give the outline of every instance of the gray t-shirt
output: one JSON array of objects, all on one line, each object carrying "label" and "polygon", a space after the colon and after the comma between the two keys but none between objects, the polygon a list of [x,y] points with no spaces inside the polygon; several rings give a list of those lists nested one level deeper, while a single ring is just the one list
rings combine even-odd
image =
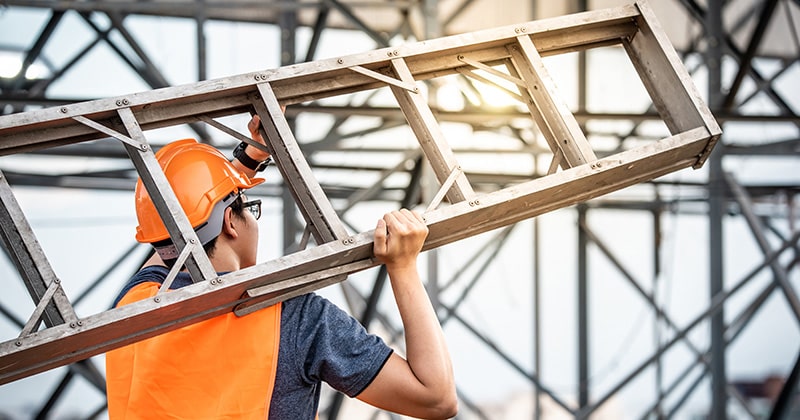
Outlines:
[{"label": "gray t-shirt", "polygon": [[[392,351],[381,338],[368,333],[360,323],[328,300],[318,295],[311,293],[284,301],[281,316],[281,332],[276,380],[270,405],[270,419],[314,419],[318,410],[322,382],[326,382],[333,388],[351,397],[356,396],[372,382],[388,359]],[[114,306],[135,285],[145,282],[162,282],[168,272],[166,267],[150,266],[139,271],[125,286],[115,301]],[[179,273],[170,288],[176,289],[193,283],[188,273]]]}]

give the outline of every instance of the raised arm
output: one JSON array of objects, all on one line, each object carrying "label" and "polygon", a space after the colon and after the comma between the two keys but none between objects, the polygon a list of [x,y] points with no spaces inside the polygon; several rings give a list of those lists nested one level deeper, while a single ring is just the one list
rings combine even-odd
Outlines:
[{"label": "raised arm", "polygon": [[387,362],[374,380],[357,398],[374,406],[394,412],[420,418],[449,418],[455,416],[457,409],[457,400],[451,361],[442,330],[422,283],[417,268],[417,259],[429,230],[418,213],[404,209],[386,214],[377,224],[374,240],[374,253],[386,266],[400,315],[404,326],[406,343],[406,360],[394,353]]}]

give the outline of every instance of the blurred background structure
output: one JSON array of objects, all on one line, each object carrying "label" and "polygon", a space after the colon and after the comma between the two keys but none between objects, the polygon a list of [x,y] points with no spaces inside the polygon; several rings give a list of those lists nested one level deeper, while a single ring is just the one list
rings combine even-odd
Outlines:
[{"label": "blurred background structure", "polygon": [[[573,418],[797,418],[800,413],[800,300],[798,296],[800,154],[800,0],[651,0],[650,4],[723,129],[723,137],[703,169],[681,172],[426,253],[428,284],[454,356],[462,419]],[[0,6],[0,113],[7,114],[217,78],[553,16],[621,5],[627,1],[445,0],[102,1],[6,0]],[[73,302],[89,312],[104,308],[149,252],[133,242],[133,190],[136,174],[120,144],[99,141],[0,158],[0,163]],[[401,112],[379,92],[289,106],[287,116],[328,197],[356,232],[368,229],[383,210],[429,202],[430,185]],[[428,88],[434,110],[475,189],[490,191],[547,173],[551,155],[525,109],[472,80],[456,77]],[[544,60],[596,153],[606,156],[663,137],[667,132],[620,47],[603,47]],[[102,355],[0,387],[0,418],[105,418],[105,405]],[[397,321],[390,298],[382,298],[379,272],[368,271],[322,291],[388,340],[397,339]],[[267,170],[268,183],[257,191],[266,203],[261,251],[266,258],[294,249],[304,229],[278,175]],[[0,340],[10,339],[32,310],[8,260],[1,263]],[[393,418],[326,391],[320,409],[321,419]],[[200,124],[148,134],[154,143],[192,136],[231,153],[236,140]],[[244,128],[245,119],[230,124]]]}]

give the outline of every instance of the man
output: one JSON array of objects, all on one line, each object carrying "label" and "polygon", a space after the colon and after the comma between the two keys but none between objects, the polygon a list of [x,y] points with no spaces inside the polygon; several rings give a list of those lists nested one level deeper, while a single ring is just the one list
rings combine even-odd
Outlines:
[{"label": "man", "polygon": [[[368,334],[359,323],[333,304],[314,293],[294,298],[240,318],[230,313],[107,352],[107,382],[110,419],[162,418],[211,419],[269,418],[274,419],[314,419],[318,410],[321,382],[379,408],[418,418],[450,418],[458,411],[451,363],[443,334],[415,266],[428,231],[420,215],[405,209],[388,213],[376,223],[373,254],[386,266],[406,336],[406,359],[396,354],[378,337]],[[264,181],[252,178],[270,156],[243,143],[235,151],[231,162],[215,149],[190,139],[171,143],[155,154],[217,272],[230,272],[256,264],[260,201],[247,201],[244,191]],[[153,244],[157,252],[121,291],[116,306],[151,297],[157,292],[177,254],[141,182],[137,186],[137,240]],[[172,290],[192,283],[185,270],[171,283]],[[247,124],[254,139],[264,144],[257,130],[260,122],[256,116]]]}]

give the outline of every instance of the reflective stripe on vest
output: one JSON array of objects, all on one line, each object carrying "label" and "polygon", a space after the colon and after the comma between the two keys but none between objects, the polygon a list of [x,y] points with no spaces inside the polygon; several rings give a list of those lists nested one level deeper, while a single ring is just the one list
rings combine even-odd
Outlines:
[{"label": "reflective stripe on vest", "polygon": [[[276,374],[280,329],[281,305],[277,304],[242,317],[237,317],[231,312],[111,351],[106,354],[108,408],[110,420],[132,419],[267,419]],[[118,306],[155,296],[160,286],[156,281],[138,284],[127,293]]]}]

